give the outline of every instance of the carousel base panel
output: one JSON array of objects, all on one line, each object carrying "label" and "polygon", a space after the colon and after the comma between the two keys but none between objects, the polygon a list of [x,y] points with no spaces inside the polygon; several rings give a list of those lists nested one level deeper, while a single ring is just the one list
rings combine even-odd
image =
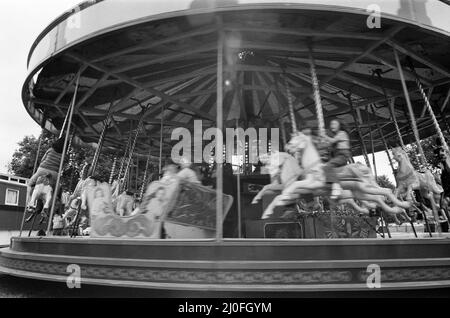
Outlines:
[{"label": "carousel base panel", "polygon": [[413,239],[406,240],[396,239],[377,240],[373,239],[302,240],[226,240],[220,243],[209,240],[186,241],[164,240],[155,241],[53,238],[13,238],[10,247],[0,250],[0,272],[11,275],[43,280],[66,282],[70,274],[68,266],[74,264],[81,267],[81,284],[86,284],[172,290],[251,291],[274,291],[278,292],[301,291],[362,290],[371,291],[366,282],[373,272],[369,266],[379,265],[381,277],[381,289],[390,290],[450,287],[450,240],[445,238]]}]

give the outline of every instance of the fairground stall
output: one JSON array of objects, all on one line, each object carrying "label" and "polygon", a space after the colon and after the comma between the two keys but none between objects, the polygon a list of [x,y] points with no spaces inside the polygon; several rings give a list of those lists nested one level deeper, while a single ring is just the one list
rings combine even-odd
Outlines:
[{"label": "fairground stall", "polygon": [[[46,201],[49,216],[36,223],[47,235],[33,238],[25,232],[0,253],[0,272],[30,278],[66,282],[68,265],[80,265],[83,284],[187,290],[254,291],[369,290],[372,274],[380,273],[381,289],[450,287],[450,246],[445,185],[431,173],[420,140],[434,135],[442,151],[442,174],[449,170],[447,141],[450,91],[450,6],[440,1],[405,0],[371,1],[239,0],[217,1],[196,0],[108,1],[88,1],[60,16],[43,31],[31,48],[22,96],[27,112],[39,125],[65,140],[56,188],[60,186],[61,172],[68,161],[67,155],[81,145],[92,144],[96,150],[88,171],[82,172],[78,188],[70,190],[76,221],[66,237],[51,235],[57,195]],[[329,122],[335,118],[348,129],[352,155],[338,175],[341,192],[334,198],[323,170],[329,156],[325,143]],[[384,151],[397,179],[395,192],[377,184],[378,171],[374,153]],[[95,173],[99,158],[106,153],[115,155],[108,178],[98,178]],[[412,150],[420,168],[414,168],[406,152]],[[77,231],[82,214],[89,227]],[[35,222],[35,216],[24,213],[24,221]],[[227,128],[234,132],[230,141]]]}]

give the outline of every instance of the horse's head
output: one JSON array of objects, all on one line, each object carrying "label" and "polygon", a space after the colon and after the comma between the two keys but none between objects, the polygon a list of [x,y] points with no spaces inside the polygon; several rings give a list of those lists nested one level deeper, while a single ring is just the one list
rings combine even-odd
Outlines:
[{"label": "horse's head", "polygon": [[264,165],[267,169],[271,177],[275,177],[279,174],[284,161],[288,154],[281,152],[274,152],[269,155],[268,154],[260,156],[260,160]]},{"label": "horse's head", "polygon": [[406,160],[404,159],[408,157],[407,156],[406,152],[400,147],[396,147],[392,149],[393,159],[400,163],[401,161]]},{"label": "horse's head", "polygon": [[296,132],[298,133],[293,134],[291,138],[285,147],[286,151],[292,154],[293,154],[299,151],[303,151],[311,142],[311,137],[306,135],[301,132]]}]

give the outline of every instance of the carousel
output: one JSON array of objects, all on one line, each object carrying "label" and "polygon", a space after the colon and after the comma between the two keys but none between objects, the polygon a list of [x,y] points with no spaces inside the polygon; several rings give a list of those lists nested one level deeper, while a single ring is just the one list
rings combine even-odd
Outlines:
[{"label": "carousel", "polygon": [[[337,1],[277,0],[229,0],[125,1],[86,1],[55,20],[42,32],[31,48],[28,60],[29,73],[21,92],[26,111],[44,129],[58,136],[63,143],[59,173],[51,183],[45,174],[38,179],[22,219],[30,231],[12,239],[9,247],[0,250],[0,272],[20,277],[66,282],[72,265],[79,265],[82,284],[181,290],[244,291],[319,291],[370,290],[373,268],[377,268],[382,289],[409,289],[450,287],[450,251],[447,176],[450,172],[450,153],[446,137],[450,135],[448,120],[450,105],[450,22],[441,18],[450,16],[450,5],[440,1],[402,0],[385,1],[376,7],[369,1]],[[73,213],[65,236],[56,236],[54,228],[61,177],[71,153],[83,145],[95,148],[95,154],[80,173],[79,183],[70,192],[66,213]],[[344,164],[334,168],[336,181],[330,184],[326,175],[334,155],[329,152],[327,127],[332,120],[345,126],[351,153]],[[385,152],[396,179],[396,189],[380,187],[375,152]],[[434,137],[441,177],[437,176],[419,141]],[[107,177],[98,175],[99,158],[106,154],[115,156]],[[181,131],[192,135],[178,161],[174,159]],[[230,144],[224,133],[228,128],[238,132]],[[403,224],[407,231],[393,233],[394,223]],[[32,230],[40,228],[46,236],[32,236]],[[257,130],[256,139],[249,136],[249,129]],[[411,163],[411,152],[420,168]]]}]

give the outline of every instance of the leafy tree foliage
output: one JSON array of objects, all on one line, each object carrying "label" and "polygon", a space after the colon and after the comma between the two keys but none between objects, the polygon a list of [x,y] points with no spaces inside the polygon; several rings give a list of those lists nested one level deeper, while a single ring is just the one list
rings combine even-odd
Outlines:
[{"label": "leafy tree foliage", "polygon": [[393,189],[391,190],[395,189],[395,185],[392,183],[386,175],[382,175],[377,177],[377,182],[379,186],[386,188]]}]

